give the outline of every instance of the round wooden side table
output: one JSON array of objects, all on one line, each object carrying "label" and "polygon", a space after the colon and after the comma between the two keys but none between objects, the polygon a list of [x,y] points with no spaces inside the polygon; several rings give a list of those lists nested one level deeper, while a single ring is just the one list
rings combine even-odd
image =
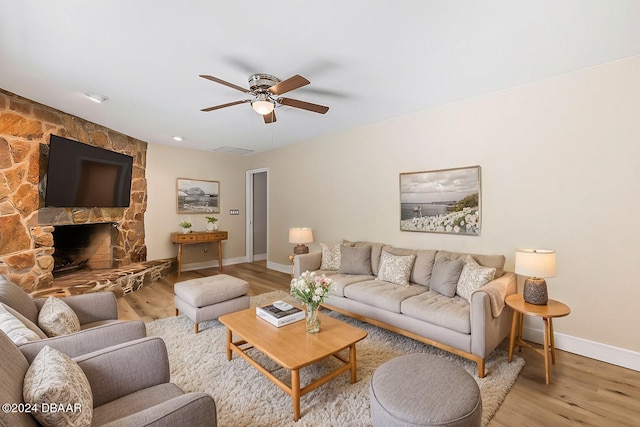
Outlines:
[{"label": "round wooden side table", "polygon": [[542,318],[544,323],[544,351],[543,355],[545,359],[546,384],[550,384],[550,366],[549,355],[551,355],[551,363],[555,365],[555,354],[554,336],[552,319],[556,317],[563,317],[570,314],[570,308],[563,303],[555,300],[549,299],[547,305],[536,305],[525,302],[522,294],[514,294],[509,296],[505,299],[505,303],[514,310],[513,315],[512,325],[509,350],[509,361],[511,362],[513,353],[516,343],[520,346],[525,346],[537,352],[538,350],[522,339],[523,317],[525,314]]}]

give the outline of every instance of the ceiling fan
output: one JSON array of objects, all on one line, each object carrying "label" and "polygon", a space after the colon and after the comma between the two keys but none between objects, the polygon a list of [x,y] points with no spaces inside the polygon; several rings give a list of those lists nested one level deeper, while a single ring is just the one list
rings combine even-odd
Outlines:
[{"label": "ceiling fan", "polygon": [[281,105],[297,108],[317,113],[324,114],[329,110],[329,107],[289,98],[281,97],[280,95],[310,84],[307,79],[299,75],[295,75],[283,81],[271,75],[258,73],[250,76],[248,80],[249,86],[249,90],[215,77],[208,75],[199,75],[201,77],[232,88],[253,96],[253,99],[246,99],[202,109],[203,113],[231,106],[247,103],[251,103],[252,108],[259,114],[261,114],[266,124],[276,122],[275,107]]}]

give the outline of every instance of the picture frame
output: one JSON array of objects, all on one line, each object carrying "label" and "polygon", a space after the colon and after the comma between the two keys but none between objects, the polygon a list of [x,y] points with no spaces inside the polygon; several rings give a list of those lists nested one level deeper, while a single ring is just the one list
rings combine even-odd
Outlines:
[{"label": "picture frame", "polygon": [[176,183],[177,214],[197,214],[220,213],[220,185],[219,181],[200,180],[185,178],[177,178]]},{"label": "picture frame", "polygon": [[479,236],[481,228],[481,166],[466,167],[416,172],[400,173],[400,231],[439,233],[472,236]]}]

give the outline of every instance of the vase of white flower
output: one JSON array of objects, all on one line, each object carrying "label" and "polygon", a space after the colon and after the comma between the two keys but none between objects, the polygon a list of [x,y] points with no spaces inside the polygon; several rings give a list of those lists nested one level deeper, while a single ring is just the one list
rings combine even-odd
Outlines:
[{"label": "vase of white flower", "polygon": [[305,271],[301,276],[292,280],[290,294],[305,304],[306,310],[306,322],[307,332],[312,333],[318,333],[320,329],[319,307],[324,300],[334,282],[324,275],[318,276],[313,272]]}]

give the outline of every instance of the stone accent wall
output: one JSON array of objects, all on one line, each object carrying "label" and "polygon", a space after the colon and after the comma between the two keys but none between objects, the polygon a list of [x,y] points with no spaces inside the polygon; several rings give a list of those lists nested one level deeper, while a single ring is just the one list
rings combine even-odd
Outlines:
[{"label": "stone accent wall", "polygon": [[[51,287],[53,282],[53,262],[54,243],[52,233],[56,225],[113,222],[117,224],[118,237],[112,248],[114,263],[116,267],[146,260],[147,252],[145,244],[144,219],[147,203],[147,185],[145,176],[147,143],[24,98],[0,89],[0,273],[30,292]],[[134,156],[132,191],[129,208],[44,208],[44,200],[39,188],[46,172],[50,134],[54,134],[95,146]]]}]

